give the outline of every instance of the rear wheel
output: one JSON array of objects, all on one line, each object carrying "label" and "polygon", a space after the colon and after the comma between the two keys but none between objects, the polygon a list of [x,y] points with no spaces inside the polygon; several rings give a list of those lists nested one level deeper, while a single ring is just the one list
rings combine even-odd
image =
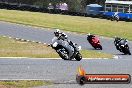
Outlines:
[{"label": "rear wheel", "polygon": [[79,53],[78,52],[75,58],[78,62],[79,61],[82,59],[82,55]]}]

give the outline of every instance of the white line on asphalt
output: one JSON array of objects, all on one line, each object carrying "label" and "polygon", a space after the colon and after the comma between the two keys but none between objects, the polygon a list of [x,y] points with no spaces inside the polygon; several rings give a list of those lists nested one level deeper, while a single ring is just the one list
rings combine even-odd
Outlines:
[{"label": "white line on asphalt", "polygon": [[15,38],[8,36],[4,36],[2,37],[7,37],[11,39],[12,38],[16,40],[24,41],[29,42],[37,43],[47,45],[47,43],[44,43],[36,41],[32,41],[24,39],[19,38]]},{"label": "white line on asphalt", "polygon": [[29,58],[27,57],[0,57],[1,60],[2,58],[5,59],[20,59]]},{"label": "white line on asphalt", "polygon": [[31,40],[26,40],[28,42]]},{"label": "white line on asphalt", "polygon": [[[1,58],[5,59],[3,58],[8,59],[39,59],[52,60],[58,60],[62,58],[35,58],[23,57],[0,57]],[[86,59],[90,60],[91,59],[110,59],[108,58],[83,58],[83,59],[87,60]]]},{"label": "white line on asphalt", "polygon": [[119,56],[115,55],[112,57],[115,59],[119,59]]},{"label": "white line on asphalt", "polygon": [[47,43],[42,43],[45,45],[47,45]]},{"label": "white line on asphalt", "polygon": [[46,80],[49,81],[53,79],[0,79],[0,81],[11,81],[9,80],[14,81],[21,80],[19,81],[24,80],[28,80],[26,81],[31,80],[35,80],[33,81],[37,80],[35,81],[39,80],[43,80],[42,81]]},{"label": "white line on asphalt", "polygon": [[35,41],[31,41],[34,43],[35,43]]},{"label": "white line on asphalt", "polygon": [[4,36],[2,37],[6,37],[8,36]]},{"label": "white line on asphalt", "polygon": [[77,80],[71,80],[67,81],[64,81],[64,83],[71,82],[75,82]]},{"label": "white line on asphalt", "polygon": [[16,38],[14,39],[19,40],[21,38]]},{"label": "white line on asphalt", "polygon": [[24,39],[21,39],[21,41],[24,41]]}]

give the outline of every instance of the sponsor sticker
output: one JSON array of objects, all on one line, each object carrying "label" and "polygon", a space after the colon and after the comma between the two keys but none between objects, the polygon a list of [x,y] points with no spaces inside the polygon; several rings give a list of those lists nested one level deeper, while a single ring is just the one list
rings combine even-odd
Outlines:
[{"label": "sponsor sticker", "polygon": [[76,79],[77,83],[82,84],[127,84],[131,82],[131,76],[128,74],[86,74],[85,70],[81,67],[79,67],[78,72],[77,76],[76,74]]}]

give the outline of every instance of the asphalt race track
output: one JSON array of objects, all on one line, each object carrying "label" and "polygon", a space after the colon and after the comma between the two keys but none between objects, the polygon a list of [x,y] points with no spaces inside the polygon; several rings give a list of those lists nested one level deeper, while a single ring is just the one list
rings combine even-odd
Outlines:
[{"label": "asphalt race track", "polygon": [[[59,88],[66,88],[70,87],[71,88],[75,87],[78,88],[83,86],[80,86],[81,85],[76,84],[75,77],[76,77],[77,69],[81,64],[84,69],[85,69],[87,73],[92,74],[128,74],[132,75],[132,68],[131,70],[132,64],[132,56],[130,55],[124,55],[115,49],[115,47],[113,43],[113,39],[109,38],[100,37],[101,42],[103,46],[103,50],[102,51],[98,50],[98,52],[104,52],[113,54],[118,56],[120,58],[116,59],[104,59],[96,60],[98,59],[89,60],[73,61],[56,60],[40,59],[32,59],[28,58],[24,59],[7,59],[1,58],[0,61],[0,80],[15,79],[38,79],[54,81],[55,85],[48,86],[48,87]],[[0,22],[0,35],[11,36],[9,37],[20,38],[35,41],[46,43],[50,43],[52,38],[53,38],[53,31],[55,30],[45,30],[41,28],[29,27],[30,26],[19,25],[11,23],[4,22]],[[83,50],[84,49],[94,50],[88,43],[86,39],[86,35],[82,35],[73,33],[70,33],[66,32],[67,35],[68,33],[69,39],[82,46]],[[86,88],[132,88],[132,84],[131,83],[129,84],[88,84],[84,85],[83,87]],[[129,45],[132,52],[132,42],[129,41]],[[43,87],[38,87],[41,88],[45,88]]]}]

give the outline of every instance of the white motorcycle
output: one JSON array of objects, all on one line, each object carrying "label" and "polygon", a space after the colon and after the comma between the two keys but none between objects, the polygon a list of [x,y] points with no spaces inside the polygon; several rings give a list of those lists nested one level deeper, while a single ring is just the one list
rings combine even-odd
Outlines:
[{"label": "white motorcycle", "polygon": [[[52,40],[52,44],[50,44],[51,47],[56,50],[56,51],[62,59],[66,60],[70,60],[75,59],[78,61],[80,61],[82,59],[82,55],[80,54],[79,50],[81,50],[81,46],[76,45],[78,44],[73,43],[70,41],[71,42],[60,40],[56,39],[58,38],[53,38]],[[72,55],[70,58],[69,55],[72,51]],[[69,50],[68,49],[70,49],[70,53]]]}]

